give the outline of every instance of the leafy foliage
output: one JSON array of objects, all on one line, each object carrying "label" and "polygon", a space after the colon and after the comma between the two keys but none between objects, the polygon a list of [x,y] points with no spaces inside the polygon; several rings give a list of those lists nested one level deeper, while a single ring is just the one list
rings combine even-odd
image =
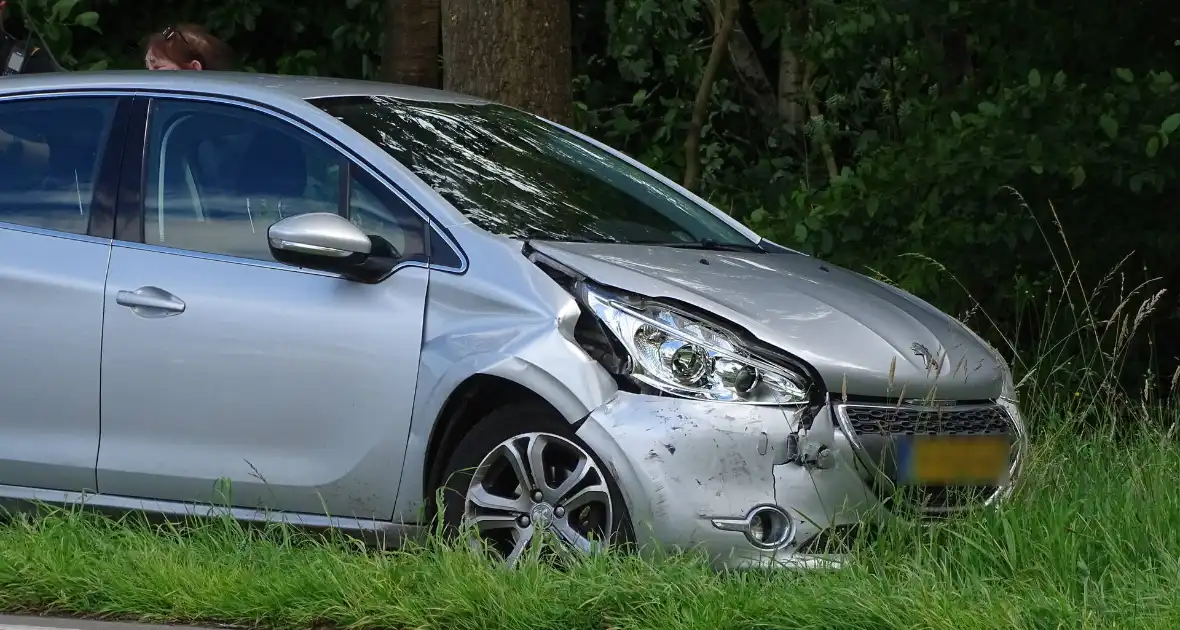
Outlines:
[{"label": "leafy foliage", "polygon": [[[1180,133],[1180,87],[1167,69],[1176,67],[1180,15],[1160,0],[1131,5],[1021,0],[744,0],[740,23],[757,68],[782,110],[784,87],[796,88],[810,112],[796,127],[756,107],[749,78],[728,64],[716,85],[701,144],[703,187],[710,200],[773,240],[888,279],[962,316],[981,306],[1014,327],[1037,331],[1037,299],[1062,271],[1061,239],[1052,238],[1051,202],[1079,262],[1078,277],[1093,285],[1129,252],[1135,252],[1128,269],[1149,269],[1175,294],[1180,285],[1180,215],[1173,210],[1178,188],[1176,136]],[[374,78],[381,48],[384,2],[371,0],[318,3],[269,0],[20,0],[23,8],[65,65],[78,68],[139,67],[143,36],[173,20],[198,20],[229,40],[249,68],[262,71]],[[683,141],[713,32],[717,0],[575,0],[573,49],[579,125],[679,180],[684,168]],[[1163,338],[1139,359],[1173,364],[1180,342]],[[1165,304],[1151,326],[1176,325],[1176,308]],[[782,71],[789,60],[802,69],[802,79]],[[1032,210],[1018,202],[1008,188],[1022,191]]]}]

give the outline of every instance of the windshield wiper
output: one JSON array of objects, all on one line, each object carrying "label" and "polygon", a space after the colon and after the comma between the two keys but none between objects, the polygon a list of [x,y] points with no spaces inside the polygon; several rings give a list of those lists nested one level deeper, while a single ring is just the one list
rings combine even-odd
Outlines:
[{"label": "windshield wiper", "polygon": [[764,249],[753,243],[747,245],[743,244],[720,243],[712,239],[703,239],[698,242],[675,242],[653,241],[627,241],[627,244],[656,246],[683,249],[711,251],[743,252],[750,253],[767,253]]}]

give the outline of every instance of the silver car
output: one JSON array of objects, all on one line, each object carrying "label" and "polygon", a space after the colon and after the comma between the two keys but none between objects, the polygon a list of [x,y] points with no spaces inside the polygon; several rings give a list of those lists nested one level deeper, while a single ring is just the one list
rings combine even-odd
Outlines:
[{"label": "silver car", "polygon": [[514,562],[541,535],[584,552],[620,540],[642,549],[697,549],[721,566],[807,566],[826,556],[827,541],[863,523],[938,515],[1003,499],[1019,473],[1026,443],[1010,372],[995,350],[954,319],[898,289],[769,242],[660,174],[588,137],[514,109],[457,94],[366,82],[205,72],[102,72],[11,77],[0,81],[0,494],[6,504],[52,503],[180,515],[226,510],[234,517],[381,533],[394,542],[424,533],[436,513]]}]

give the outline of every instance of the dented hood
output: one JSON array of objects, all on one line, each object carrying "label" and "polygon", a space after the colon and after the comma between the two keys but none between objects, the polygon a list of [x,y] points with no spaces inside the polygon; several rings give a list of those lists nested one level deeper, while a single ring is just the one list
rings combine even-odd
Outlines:
[{"label": "dented hood", "polygon": [[[792,353],[818,370],[828,391],[853,395],[956,400],[994,399],[1000,395],[1005,368],[996,353],[960,323],[912,295],[812,257],[792,253],[777,254],[718,252],[638,245],[542,242],[530,241],[532,248],[596,281],[653,298],[673,298],[693,305],[744,328],[762,341]],[[941,368],[927,365],[931,356]]]}]

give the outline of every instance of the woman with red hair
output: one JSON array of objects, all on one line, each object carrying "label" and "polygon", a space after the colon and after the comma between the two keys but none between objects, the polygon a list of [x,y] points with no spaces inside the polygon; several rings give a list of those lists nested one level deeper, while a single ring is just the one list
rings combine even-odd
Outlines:
[{"label": "woman with red hair", "polygon": [[145,52],[145,66],[150,70],[232,70],[234,65],[233,52],[226,43],[210,34],[203,27],[193,24],[181,24],[176,26],[169,26],[161,32],[152,35],[148,40]]}]

